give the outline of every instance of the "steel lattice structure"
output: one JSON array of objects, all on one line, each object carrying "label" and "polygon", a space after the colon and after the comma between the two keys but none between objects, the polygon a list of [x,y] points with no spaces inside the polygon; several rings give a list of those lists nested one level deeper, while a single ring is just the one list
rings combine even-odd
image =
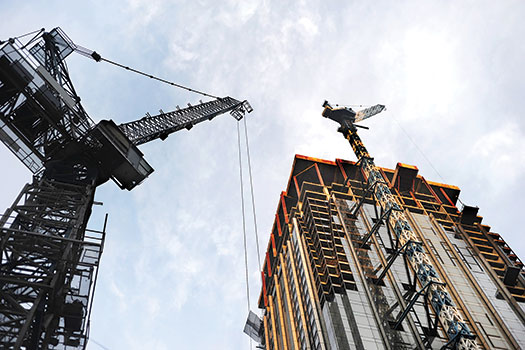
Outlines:
[{"label": "steel lattice structure", "polygon": [[139,120],[119,125],[119,127],[133,144],[139,145],[153,140],[159,138],[163,140],[171,133],[184,129],[191,129],[194,125],[203,121],[210,120],[216,116],[239,107],[246,108],[251,112],[251,107],[245,102],[242,103],[230,97],[219,99],[178,110],[153,116],[147,116]]},{"label": "steel lattice structure", "polygon": [[155,116],[150,116],[118,126],[111,120],[103,120],[96,125],[84,110],[75,91],[64,59],[79,48],[58,28],[42,34],[29,50],[16,39],[11,39],[0,48],[0,139],[34,174],[32,183],[25,186],[13,205],[8,209],[0,221],[0,347],[7,349],[85,348],[89,335],[89,319],[99,263],[104,244],[105,230],[97,231],[87,229],[96,188],[112,178],[120,188],[132,190],[154,171],[136,146],[159,138],[164,140],[169,134],[228,112],[237,120],[253,110],[248,102],[226,97]]},{"label": "steel lattice structure", "polygon": [[[405,216],[401,208],[390,191],[377,167],[357,133],[354,123],[365,118],[357,119],[354,111],[348,108],[334,109],[325,101],[323,115],[341,124],[339,130],[349,142],[357,158],[358,158],[367,181],[367,187],[371,189],[375,198],[388,218],[388,222],[393,229],[395,235],[398,240],[397,246],[399,250],[398,254],[403,253],[408,259],[415,273],[421,289],[419,293],[429,299],[430,303],[439,319],[449,338],[449,345],[456,349],[463,350],[470,350],[479,349],[473,334],[450,297],[445,284],[439,276],[424,248]],[[374,113],[366,116],[369,117],[382,111],[384,107],[376,108]]]},{"label": "steel lattice structure", "polygon": [[[86,230],[95,191],[94,185],[76,185],[35,178],[34,182],[25,186],[16,201],[3,217],[1,224],[2,239],[1,244],[2,259],[1,272],[1,292],[0,345],[7,349],[13,347],[40,348],[41,344],[83,346],[86,342],[88,323],[88,318],[83,316],[89,313],[96,275],[104,241],[105,231]],[[45,334],[45,338],[41,339],[40,334]]]}]

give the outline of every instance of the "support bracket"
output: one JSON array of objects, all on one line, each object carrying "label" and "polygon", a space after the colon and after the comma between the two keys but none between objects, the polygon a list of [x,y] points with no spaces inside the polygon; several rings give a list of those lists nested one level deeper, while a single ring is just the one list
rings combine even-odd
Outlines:
[{"label": "support bracket", "polygon": [[382,212],[381,216],[374,225],[371,229],[369,233],[363,238],[360,248],[363,248],[367,243],[371,236],[378,232],[379,229],[384,222],[385,219],[387,221],[386,225],[388,226],[388,220],[393,209],[392,207],[385,212],[382,208]]},{"label": "support bracket", "polygon": [[[406,317],[415,304],[418,298],[422,295],[424,295],[425,300],[428,299],[428,292],[432,284],[443,284],[443,283],[432,281],[427,282],[420,290],[413,295],[404,310],[400,312],[400,313],[396,319],[393,329],[398,330]],[[435,322],[434,327],[437,326],[437,322]]]},{"label": "support bracket", "polygon": [[373,283],[377,285],[380,284],[386,275],[386,274],[400,254],[404,254],[404,249],[411,244],[416,244],[420,242],[418,242],[409,240],[401,247],[394,252],[388,259],[387,263],[379,277],[373,279]]},{"label": "support bracket", "polygon": [[[462,337],[466,337],[468,339],[472,339],[472,340],[476,338],[476,336],[472,334],[466,329],[461,326],[463,328],[457,332],[454,337],[453,337],[445,344],[439,349],[442,350],[453,349],[457,349],[458,344]],[[468,333],[464,332],[464,330],[468,332]]]},{"label": "support bracket", "polygon": [[[359,210],[365,201],[368,196],[374,193],[376,186],[380,183],[386,184],[385,180],[377,180],[373,182],[370,181],[369,177],[366,182],[362,181],[362,190],[365,191],[357,203],[350,211],[350,216],[355,219]],[[373,161],[373,158],[367,157],[361,157],[356,164],[362,168],[365,160]],[[345,187],[350,179],[349,177],[345,183]],[[375,196],[371,195],[374,200],[375,203]]]}]

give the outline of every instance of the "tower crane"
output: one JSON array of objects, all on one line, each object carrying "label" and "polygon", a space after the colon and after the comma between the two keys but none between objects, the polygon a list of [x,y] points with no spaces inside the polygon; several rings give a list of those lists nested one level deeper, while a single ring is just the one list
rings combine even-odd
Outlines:
[{"label": "tower crane", "polygon": [[[381,209],[385,219],[392,229],[398,241],[396,245],[399,249],[395,253],[390,255],[390,265],[399,254],[404,254],[407,258],[421,288],[417,294],[406,302],[407,306],[400,316],[398,323],[402,321],[419,296],[426,298],[426,303],[430,304],[434,311],[435,316],[443,328],[449,340],[442,349],[474,350],[479,348],[475,340],[475,336],[466,323],[447,290],[446,284],[442,281],[427,254],[422,243],[409,223],[400,204],[396,201],[384,179],[357,133],[357,127],[363,127],[354,123],[356,123],[378,114],[386,108],[382,105],[376,105],[358,112],[346,107],[333,108],[326,100],[323,105],[324,109],[322,115],[327,118],[336,121],[340,126],[338,130],[349,142],[361,166],[367,185]],[[388,264],[384,271],[388,271]]]},{"label": "tower crane", "polygon": [[172,133],[229,112],[237,121],[252,111],[250,103],[229,97],[219,98],[170,112],[146,116],[138,120],[118,125],[113,120],[103,120],[95,124],[84,109],[70,79],[65,60],[74,51],[89,55],[98,61],[101,56],[74,44],[59,27],[47,32],[41,32],[24,46],[19,40],[10,39],[0,45],[0,139],[22,162],[33,174],[33,181],[25,186],[13,204],[0,219],[0,349],[15,349],[86,348],[89,332],[89,318],[100,257],[103,249],[105,230],[95,231],[87,228],[96,188],[111,179],[122,189],[131,190],[154,172],[137,146],[158,139],[164,140]]}]

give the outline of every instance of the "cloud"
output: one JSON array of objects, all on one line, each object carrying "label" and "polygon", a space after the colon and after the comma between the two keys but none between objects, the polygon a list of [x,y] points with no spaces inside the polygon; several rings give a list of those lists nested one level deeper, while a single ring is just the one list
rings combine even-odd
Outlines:
[{"label": "cloud", "polygon": [[127,300],[126,296],[117,286],[114,281],[110,281],[110,288],[112,293],[116,296],[119,301],[119,304],[120,312],[122,312],[126,311],[127,307]]},{"label": "cloud", "polygon": [[[441,180],[393,119],[398,121],[447,181],[462,188],[462,198],[480,207],[486,222],[502,233],[521,257],[525,251],[515,220],[522,205],[523,189],[517,183],[524,176],[523,139],[525,124],[521,110],[525,78],[521,63],[525,47],[521,36],[525,31],[520,2],[481,2],[473,12],[470,4],[402,2],[361,3],[250,1],[152,1],[136,0],[125,2],[77,3],[66,6],[57,3],[0,5],[6,19],[0,25],[1,32],[11,35],[26,32],[28,22],[37,27],[65,24],[74,41],[101,51],[101,55],[174,81],[217,94],[249,99],[256,111],[248,116],[261,248],[265,249],[280,190],[285,188],[295,152],[322,158],[354,158],[347,142],[335,131],[336,125],[320,116],[323,99],[340,104],[387,104],[388,110],[364,123],[372,129],[360,134],[379,166],[394,167],[397,161],[415,164],[428,180]],[[93,314],[92,335],[110,348],[169,348],[174,337],[180,349],[248,347],[248,340],[241,332],[246,316],[246,306],[235,121],[227,115],[140,148],[157,171],[132,193],[120,192],[110,182],[99,189],[96,198],[103,201],[110,216],[106,248],[103,256]],[[96,120],[109,116],[122,123],[161,108],[166,111],[201,98],[116,69],[71,56],[70,72],[86,107]],[[5,184],[4,208],[8,206],[29,174],[5,153],[0,153],[6,170],[1,177]],[[250,278],[252,309],[256,302],[260,288],[253,235],[253,222],[249,219]],[[192,333],[205,328],[207,337]]]},{"label": "cloud", "polygon": [[[479,137],[477,142],[473,146],[471,151],[474,156],[481,157],[481,161],[485,162],[491,169],[490,176],[487,176],[486,181],[490,181],[492,188],[497,191],[524,178],[525,172],[525,154],[523,151],[525,148],[525,134],[522,133],[518,125],[513,122],[508,122],[499,126],[497,129],[489,131]],[[500,180],[505,178],[505,182]]]}]

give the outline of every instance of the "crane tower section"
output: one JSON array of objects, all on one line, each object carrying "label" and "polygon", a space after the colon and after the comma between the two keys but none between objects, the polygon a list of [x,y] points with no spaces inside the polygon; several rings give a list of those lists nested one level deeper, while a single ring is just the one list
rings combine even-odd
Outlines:
[{"label": "crane tower section", "polygon": [[16,39],[10,39],[0,45],[0,139],[23,163],[33,174],[33,182],[25,186],[13,204],[0,219],[0,349],[85,349],[89,333],[89,318],[98,268],[105,237],[105,224],[103,230],[91,230],[86,227],[93,207],[96,187],[111,179],[122,189],[131,190],[154,172],[137,146],[156,139],[165,139],[172,133],[229,112],[237,121],[253,110],[248,102],[225,97],[165,113],[118,125],[113,120],[103,120],[95,124],[85,111],[70,79],[65,60],[73,52],[85,53],[86,49],[78,47],[59,27],[38,36],[24,45]]},{"label": "crane tower section", "polygon": [[40,41],[28,51],[22,48],[21,43],[16,40],[9,40],[0,50],[0,138],[13,153],[35,174],[42,170],[46,161],[65,151],[66,146],[85,137],[94,124],[82,107],[71,82],[64,59],[73,51],[72,43],[60,29],[56,28],[49,33],[45,33]]},{"label": "crane tower section", "polygon": [[[397,242],[396,246],[398,250],[390,256],[391,263],[401,254],[407,257],[412,269],[419,284],[417,297],[424,294],[424,298],[429,300],[437,318],[446,332],[450,340],[448,345],[453,345],[456,350],[475,350],[479,349],[475,341],[475,336],[467,325],[457,307],[453,302],[445,284],[434,267],[424,248],[423,244],[409,223],[401,207],[395,199],[384,179],[357,133],[354,123],[357,119],[354,111],[348,108],[334,109],[325,101],[323,116],[338,122],[340,126],[339,130],[349,142],[359,162],[368,186],[371,190],[375,199],[380,206],[383,218],[387,220],[394,233]],[[406,312],[402,313],[400,317],[406,316],[417,299],[406,300],[407,305]],[[374,114],[359,118],[361,120],[383,111],[384,108],[376,108]],[[388,271],[388,264],[384,271]]]}]

